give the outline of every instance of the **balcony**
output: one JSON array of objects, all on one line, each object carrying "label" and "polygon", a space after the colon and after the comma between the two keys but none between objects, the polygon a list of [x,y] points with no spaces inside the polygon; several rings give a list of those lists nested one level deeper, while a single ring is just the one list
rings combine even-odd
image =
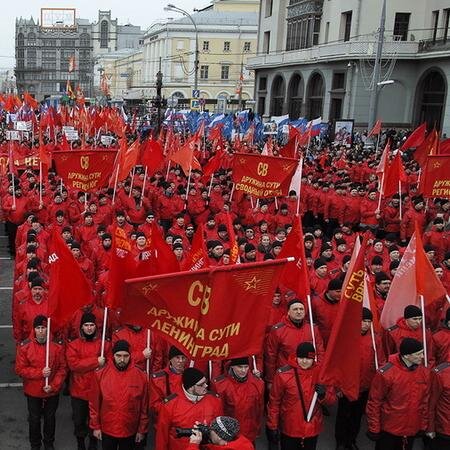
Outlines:
[{"label": "balcony", "polygon": [[[247,69],[257,69],[265,67],[271,67],[291,65],[303,64],[354,59],[362,59],[375,57],[377,46],[375,38],[358,40],[342,41],[319,45],[303,49],[288,51],[284,51],[277,53],[261,54],[247,60]],[[386,39],[383,48],[383,53],[388,58],[409,59],[413,58],[417,55],[419,48],[419,42],[413,41],[402,41],[390,39]]]}]

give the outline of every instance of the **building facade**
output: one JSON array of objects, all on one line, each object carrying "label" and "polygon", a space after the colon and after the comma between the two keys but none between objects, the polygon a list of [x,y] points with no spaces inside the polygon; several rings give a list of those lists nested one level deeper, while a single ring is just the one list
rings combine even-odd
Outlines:
[{"label": "building facade", "polygon": [[[15,38],[16,60],[15,72],[18,92],[28,91],[39,101],[49,96],[65,93],[68,79],[74,89],[79,86],[87,97],[92,97],[94,93],[94,68],[96,58],[101,54],[126,48],[136,48],[141,45],[143,32],[137,27],[130,25],[121,26],[117,24],[117,19],[111,20],[111,11],[99,11],[99,17],[97,22],[91,23],[86,19],[76,18],[72,26],[41,26],[37,20],[20,18],[16,20]],[[74,65],[69,73],[70,59],[74,59]]]},{"label": "building facade", "polygon": [[[177,99],[181,102],[187,102],[192,98],[195,81],[196,38],[198,42],[198,86],[200,98],[207,108],[215,106],[219,98],[223,101],[249,101],[253,99],[254,83],[253,72],[246,69],[248,57],[256,54],[256,46],[259,0],[214,0],[210,6],[192,14],[192,20],[174,12],[170,14],[182,17],[155,24],[147,30],[144,37],[143,82],[144,86],[154,86],[157,73],[160,67],[163,75],[163,96],[168,99]],[[153,87],[152,95],[156,93]]]},{"label": "building facade", "polygon": [[378,89],[377,117],[387,126],[409,127],[425,121],[432,127],[435,123],[443,133],[450,134],[450,97],[447,92],[450,79],[450,35],[449,31],[450,5],[446,0],[426,0],[419,2],[404,0],[392,0],[387,2],[381,73],[378,79],[373,76],[383,0],[261,0],[260,11],[257,55],[249,60],[247,68],[255,70],[255,97],[257,111],[265,116],[289,114],[293,117],[322,118],[325,122],[340,119],[354,119],[357,126],[367,127],[371,92]]}]

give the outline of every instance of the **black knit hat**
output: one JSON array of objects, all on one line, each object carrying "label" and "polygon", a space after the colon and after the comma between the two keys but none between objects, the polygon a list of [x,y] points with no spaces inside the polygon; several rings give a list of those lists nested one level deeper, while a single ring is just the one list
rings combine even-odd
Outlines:
[{"label": "black knit hat", "polygon": [[96,323],[96,318],[94,314],[90,312],[85,312],[82,316],[80,322],[80,326],[81,326],[86,323]]},{"label": "black knit hat", "polygon": [[247,357],[243,357],[239,358],[235,358],[230,361],[230,366],[247,365],[249,365],[249,358]]},{"label": "black knit hat", "polygon": [[342,289],[343,282],[341,279],[337,278],[330,280],[328,284],[328,289],[329,291],[334,290],[338,290]]},{"label": "black knit hat", "polygon": [[128,341],[124,340],[118,340],[114,345],[112,349],[112,353],[114,354],[118,352],[123,351],[130,353],[130,345]]},{"label": "black knit hat", "polygon": [[310,342],[303,342],[297,346],[296,352],[296,356],[299,358],[307,358],[314,359],[315,355],[315,349],[312,343]]},{"label": "black knit hat", "polygon": [[410,338],[406,337],[408,338],[404,338],[400,344],[400,355],[407,355],[415,353],[420,351],[423,350],[423,344],[419,341],[413,338]]},{"label": "black knit hat", "polygon": [[256,249],[255,245],[251,243],[247,243],[246,245],[245,243],[244,252],[246,253],[256,250]]},{"label": "black knit hat", "polygon": [[363,307],[362,312],[362,320],[373,320],[373,314],[369,308]]},{"label": "black knit hat", "polygon": [[35,328],[39,326],[43,326],[47,327],[47,317],[46,317],[43,315],[38,315],[34,318],[33,323],[33,328]]},{"label": "black knit hat", "polygon": [[202,379],[206,377],[205,376],[199,369],[192,367],[193,368],[188,368],[183,372],[182,377],[182,381],[183,387],[187,390],[193,386],[197,383]]},{"label": "black knit hat", "polygon": [[409,319],[415,317],[422,317],[422,310],[418,307],[414,305],[407,305],[404,309],[404,317],[405,319]]},{"label": "black knit hat", "polygon": [[287,303],[287,309],[289,310],[292,305],[296,303],[300,303],[300,304],[304,305],[304,302],[301,300],[297,298],[295,298],[291,300]]},{"label": "black knit hat", "polygon": [[169,350],[169,356],[168,354],[169,360],[177,356],[185,356],[183,352],[174,346],[171,346]]},{"label": "black knit hat", "polygon": [[31,288],[36,287],[43,287],[44,283],[44,281],[39,277],[35,277],[31,282]]},{"label": "black knit hat", "polygon": [[379,272],[375,274],[375,284],[378,284],[382,282],[383,281],[389,280],[390,282],[390,277],[384,272]]},{"label": "black knit hat", "polygon": [[240,428],[238,420],[234,418],[226,416],[218,416],[212,421],[210,425],[210,429],[216,433],[220,438],[227,442],[235,440],[239,433]]},{"label": "black knit hat", "polygon": [[325,259],[321,258],[319,258],[315,260],[313,264],[314,268],[314,269],[318,269],[318,268],[323,266],[327,266]]}]

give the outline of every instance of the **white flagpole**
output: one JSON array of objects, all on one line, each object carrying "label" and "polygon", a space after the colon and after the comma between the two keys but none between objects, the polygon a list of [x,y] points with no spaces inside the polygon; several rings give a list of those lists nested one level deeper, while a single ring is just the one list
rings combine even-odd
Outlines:
[{"label": "white flagpole", "polygon": [[108,307],[105,306],[104,310],[103,327],[102,333],[101,350],[101,357],[104,357],[105,340],[106,336],[107,314],[108,316]]},{"label": "white flagpole", "polygon": [[135,166],[134,166],[131,172],[131,177],[130,190],[128,196],[130,199],[132,191],[134,183],[135,171]]},{"label": "white flagpole", "polygon": [[211,174],[211,177],[209,185],[208,194],[208,198],[209,198],[211,193],[212,187],[212,185],[214,174],[215,173]]},{"label": "white flagpole", "polygon": [[420,302],[422,313],[422,332],[423,340],[424,360],[424,366],[428,368],[428,352],[426,338],[426,333],[425,314],[424,297],[423,295],[419,295]]},{"label": "white flagpole", "polygon": [[307,302],[309,318],[311,331],[312,341],[315,351],[315,356],[314,358],[317,363],[317,350],[315,336],[314,330],[314,326],[312,312],[311,296],[308,293],[307,298]]},{"label": "white flagpole", "polygon": [[231,191],[230,196],[230,200],[229,200],[231,203],[233,195],[234,194],[235,186],[235,182],[234,184],[233,182]]},{"label": "white flagpole", "polygon": [[[146,361],[146,372],[148,376],[150,373],[150,359],[149,357]],[[150,329],[147,329],[147,349],[150,349]]]},{"label": "white flagpole", "polygon": [[[52,318],[48,317],[47,326],[46,346],[45,365],[45,367],[49,367],[49,363],[50,343],[50,333],[51,319]],[[45,387],[49,387],[49,377],[45,377]]]},{"label": "white flagpole", "polygon": [[253,367],[254,372],[257,372],[257,368],[256,357],[255,355],[252,355],[252,359]]},{"label": "white flagpole", "polygon": [[372,342],[372,346],[374,351],[374,357],[375,367],[377,371],[379,367],[378,361],[377,350],[377,349],[373,324],[371,321],[370,329]]},{"label": "white flagpole", "polygon": [[317,402],[318,396],[317,392],[314,392],[314,394],[308,411],[307,418],[307,422],[310,422],[311,420],[314,409]]},{"label": "white flagpole", "polygon": [[145,168],[144,179],[143,184],[140,198],[140,202],[139,206],[142,207],[143,200],[145,188],[146,186],[147,177],[148,169],[146,165]]},{"label": "white flagpole", "polygon": [[112,205],[116,204],[115,203],[115,199],[116,195],[117,185],[119,173],[119,164],[117,167],[115,179],[114,184],[113,194],[112,201]]},{"label": "white flagpole", "polygon": [[296,212],[297,216],[299,214],[300,206],[301,188],[301,184],[303,168],[303,156],[302,156],[299,161],[300,167],[300,180],[298,196],[297,201],[297,208]]}]

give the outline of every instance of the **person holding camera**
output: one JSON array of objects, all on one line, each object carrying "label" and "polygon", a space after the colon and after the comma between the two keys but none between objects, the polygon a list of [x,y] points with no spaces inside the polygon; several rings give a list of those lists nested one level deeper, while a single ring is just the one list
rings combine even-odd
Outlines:
[{"label": "person holding camera", "polygon": [[207,450],[213,450],[219,447],[226,446],[231,450],[253,450],[254,448],[253,444],[245,437],[239,434],[240,428],[239,422],[237,419],[227,416],[217,416],[211,423],[209,427],[204,425],[202,425],[197,422],[192,429],[188,447],[186,447],[186,450],[194,450],[198,449]]},{"label": "person holding camera", "polygon": [[[323,426],[322,404],[332,404],[336,398],[333,390],[317,383],[320,368],[315,362],[315,348],[310,342],[303,342],[298,345],[295,354],[289,359],[289,364],[277,370],[270,393],[267,413],[266,432],[271,448],[277,448],[281,442],[281,450],[296,450],[300,448],[307,450],[316,450],[318,436],[322,430]],[[314,408],[311,418],[307,420],[308,412],[315,392],[318,396],[318,401]]]},{"label": "person holding camera", "polygon": [[156,430],[155,450],[184,450],[188,444],[191,430],[187,434],[177,433],[177,429],[184,428],[192,428],[192,424],[196,422],[207,423],[223,413],[222,403],[218,395],[212,393],[207,390],[208,385],[206,377],[203,372],[195,368],[186,368],[182,375],[182,393],[173,393],[164,399],[163,403],[159,410],[158,419]]}]

